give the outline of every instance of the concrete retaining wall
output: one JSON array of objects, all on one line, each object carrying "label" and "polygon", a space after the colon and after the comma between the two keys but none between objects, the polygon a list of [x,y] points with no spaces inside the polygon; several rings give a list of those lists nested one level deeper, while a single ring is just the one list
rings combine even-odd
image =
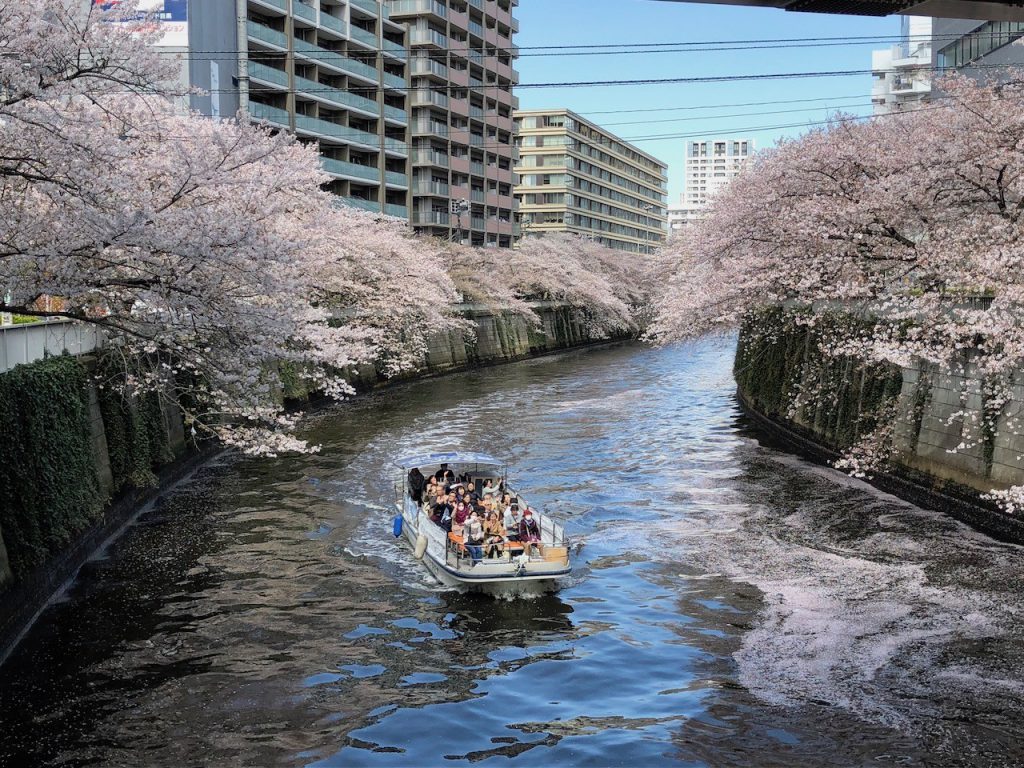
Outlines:
[{"label": "concrete retaining wall", "polygon": [[[1024,406],[1024,376],[1017,374],[1011,383],[1009,402],[1000,405],[994,398],[986,402],[985,381],[966,353],[953,372],[924,362],[888,373],[903,375],[895,402],[896,419],[893,425],[893,452],[887,473],[878,473],[872,483],[923,506],[944,510],[998,537],[1024,543],[1024,523],[1005,514],[980,497],[985,492],[1024,483]],[[752,382],[749,376],[737,376],[739,400],[758,425],[817,459],[832,462],[843,448],[826,434],[819,419],[808,418],[808,412],[820,414],[821,409],[810,408],[791,416],[767,404],[789,401],[789,392],[783,391],[816,369],[814,356],[821,354],[807,340],[806,330],[785,324],[757,340],[746,328],[740,336],[740,351],[747,345],[770,345],[757,351],[753,359],[781,358],[771,349],[804,349],[802,354],[788,354],[783,369]],[[762,388],[758,395],[744,389],[744,382]],[[860,368],[852,375],[865,376]],[[990,428],[983,427],[987,416]]]}]

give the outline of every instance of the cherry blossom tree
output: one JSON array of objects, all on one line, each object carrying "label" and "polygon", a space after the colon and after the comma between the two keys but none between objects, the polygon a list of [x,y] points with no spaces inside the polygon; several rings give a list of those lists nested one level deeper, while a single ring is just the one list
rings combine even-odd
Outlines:
[{"label": "cherry blossom tree", "polygon": [[[829,125],[784,142],[764,153],[713,202],[709,216],[665,249],[673,272],[657,302],[658,315],[651,336],[666,341],[735,325],[761,307],[783,303],[800,308],[839,306],[846,312],[875,318],[874,331],[836,339],[825,353],[904,365],[922,360],[947,368],[964,364],[965,353],[984,379],[1009,375],[1024,363],[1024,252],[1020,247],[1024,224],[1024,72],[1010,72],[999,82],[980,82],[954,75],[939,81],[940,99],[917,111],[862,121],[841,114]],[[801,322],[816,323],[820,312],[802,312]],[[848,456],[847,466],[855,469],[859,462]],[[1024,501],[1021,488],[1009,495]]]},{"label": "cherry blossom tree", "polygon": [[[455,291],[436,256],[414,247],[404,224],[341,207],[321,187],[326,181],[314,150],[241,119],[220,122],[180,112],[173,103],[174,65],[152,50],[159,27],[147,22],[125,22],[135,16],[135,3],[123,2],[106,7],[69,0],[0,1],[0,296],[0,310],[35,316],[57,315],[101,327],[107,335],[109,350],[125,359],[131,388],[175,393],[192,425],[257,454],[306,447],[292,435],[296,419],[283,415],[276,398],[278,363],[292,362],[324,392],[340,396],[349,391],[342,375],[348,365],[382,360],[388,374],[414,363],[426,334],[458,324],[448,311]],[[40,309],[39,296],[62,296],[55,309]]]},{"label": "cherry blossom tree", "polygon": [[467,298],[520,314],[538,321],[531,301],[552,300],[570,305],[591,334],[599,337],[638,330],[638,317],[642,304],[642,258],[635,254],[612,249],[585,238],[569,234],[552,233],[541,236],[526,237],[514,249],[472,248],[451,244],[445,248],[446,267],[457,285]]}]

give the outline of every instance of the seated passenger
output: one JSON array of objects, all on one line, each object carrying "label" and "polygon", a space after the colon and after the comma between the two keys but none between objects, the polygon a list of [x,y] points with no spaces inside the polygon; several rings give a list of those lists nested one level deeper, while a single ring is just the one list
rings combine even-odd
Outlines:
[{"label": "seated passenger", "polygon": [[511,502],[505,508],[503,514],[503,523],[507,533],[506,534],[510,540],[518,541],[520,528],[520,515],[517,503]]},{"label": "seated passenger", "polygon": [[471,511],[464,527],[464,541],[466,548],[470,553],[474,565],[480,562],[483,556],[482,545],[485,540],[485,531],[480,519],[476,512]]},{"label": "seated passenger", "polygon": [[452,523],[451,532],[457,536],[464,537],[464,526],[469,516],[470,512],[466,504],[461,502],[456,502],[452,518]]},{"label": "seated passenger", "polygon": [[504,544],[507,540],[506,530],[499,517],[496,511],[491,510],[486,515],[484,523],[485,545],[485,555],[488,559],[500,556],[504,548]]},{"label": "seated passenger", "polygon": [[480,500],[480,495],[477,493],[475,484],[471,481],[469,481],[466,486],[466,493],[470,500],[475,501],[473,502]]},{"label": "seated passenger", "polygon": [[432,508],[431,520],[448,532],[451,530],[451,526],[452,516],[454,509],[448,496],[444,495],[440,495]]},{"label": "seated passenger", "polygon": [[520,542],[527,543],[534,545],[541,541],[540,531],[536,521],[533,517],[532,510],[526,508],[523,513],[523,517],[519,524],[519,538]]}]

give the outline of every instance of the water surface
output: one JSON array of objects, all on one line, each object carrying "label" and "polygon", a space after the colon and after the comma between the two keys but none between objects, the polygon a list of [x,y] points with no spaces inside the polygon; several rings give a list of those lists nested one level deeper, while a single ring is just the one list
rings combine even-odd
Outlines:
[{"label": "water surface", "polygon": [[[63,600],[49,608],[0,673],[0,765],[255,766],[597,765],[792,766],[861,765],[1003,766],[1023,760],[1022,551],[760,444],[736,411],[731,374],[732,342],[711,339],[660,351],[629,345],[585,351],[405,385],[318,413],[308,426],[321,454],[272,460],[230,459],[198,472],[88,567]],[[442,591],[390,532],[389,462],[404,452],[429,448],[464,448],[508,455],[514,480],[531,500],[562,516],[579,547],[573,578],[561,593],[534,600],[506,602]]]}]

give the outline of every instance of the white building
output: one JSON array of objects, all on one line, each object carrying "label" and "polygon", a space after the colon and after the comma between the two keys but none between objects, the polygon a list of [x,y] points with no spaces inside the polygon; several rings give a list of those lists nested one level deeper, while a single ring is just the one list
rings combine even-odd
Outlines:
[{"label": "white building", "polygon": [[754,140],[747,138],[709,138],[687,142],[686,154],[685,187],[679,205],[670,209],[670,230],[676,230],[701,217],[711,198],[740,172],[755,150]]},{"label": "white building", "polygon": [[915,109],[930,96],[932,73],[932,17],[901,17],[901,42],[889,48],[872,51],[872,101],[874,114],[878,115]]},{"label": "white building", "polygon": [[678,234],[689,222],[692,218],[685,206],[685,194],[680,194],[680,203],[677,205],[669,206],[667,210],[668,220],[668,236],[670,239]]}]

